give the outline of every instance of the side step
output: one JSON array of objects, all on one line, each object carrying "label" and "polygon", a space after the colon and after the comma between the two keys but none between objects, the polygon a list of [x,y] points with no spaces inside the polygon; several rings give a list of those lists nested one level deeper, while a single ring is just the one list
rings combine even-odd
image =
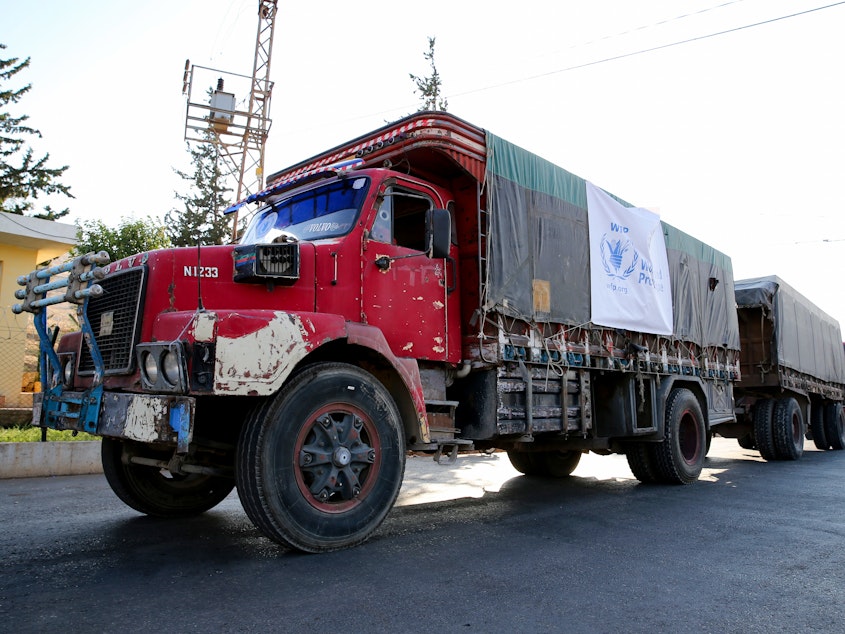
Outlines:
[{"label": "side step", "polygon": [[456,462],[458,453],[461,448],[465,451],[473,450],[473,441],[464,439],[452,439],[438,442],[433,458],[436,463],[442,465],[450,465]]}]

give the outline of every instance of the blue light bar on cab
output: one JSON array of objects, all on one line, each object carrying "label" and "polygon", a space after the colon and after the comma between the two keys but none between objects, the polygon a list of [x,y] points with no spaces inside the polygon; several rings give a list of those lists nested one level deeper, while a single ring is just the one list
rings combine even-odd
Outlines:
[{"label": "blue light bar on cab", "polygon": [[321,173],[327,172],[342,173],[361,166],[364,162],[361,158],[355,158],[349,160],[331,164],[313,169],[284,180],[276,182],[259,192],[251,195],[224,210],[224,216],[237,211],[242,207],[247,204],[263,200],[277,193],[292,184]]}]

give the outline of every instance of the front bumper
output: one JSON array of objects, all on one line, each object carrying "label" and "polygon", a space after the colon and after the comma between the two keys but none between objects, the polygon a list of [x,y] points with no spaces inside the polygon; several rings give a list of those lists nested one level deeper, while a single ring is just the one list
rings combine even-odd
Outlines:
[{"label": "front bumper", "polygon": [[[193,434],[196,404],[196,399],[192,397],[169,395],[151,395],[131,393],[104,393],[97,420],[95,432],[87,428],[79,417],[58,412],[49,394],[45,402],[44,393],[35,394],[33,412],[33,425],[58,429],[85,431],[99,435],[132,440],[144,443],[167,444],[176,444],[178,453],[187,453]],[[84,398],[84,394],[64,392],[61,399]]]}]

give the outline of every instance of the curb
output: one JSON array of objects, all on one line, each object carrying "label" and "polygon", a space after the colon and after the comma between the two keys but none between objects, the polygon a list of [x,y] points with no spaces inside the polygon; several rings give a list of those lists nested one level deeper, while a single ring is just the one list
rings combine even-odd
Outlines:
[{"label": "curb", "polygon": [[76,475],[102,473],[102,467],[100,455],[100,441],[52,441],[48,442],[30,442],[0,443],[0,478],[19,478]]}]

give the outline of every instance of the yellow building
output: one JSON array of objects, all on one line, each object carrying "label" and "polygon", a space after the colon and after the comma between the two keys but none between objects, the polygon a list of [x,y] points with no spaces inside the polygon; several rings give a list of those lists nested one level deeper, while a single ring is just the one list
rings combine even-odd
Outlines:
[{"label": "yellow building", "polygon": [[77,229],[74,225],[0,212],[0,407],[10,408],[31,407],[31,393],[22,393],[22,377],[24,369],[26,330],[32,322],[32,314],[14,315],[11,310],[12,305],[20,302],[13,296],[18,287],[17,278],[35,269],[37,265],[65,254],[76,242]]}]

